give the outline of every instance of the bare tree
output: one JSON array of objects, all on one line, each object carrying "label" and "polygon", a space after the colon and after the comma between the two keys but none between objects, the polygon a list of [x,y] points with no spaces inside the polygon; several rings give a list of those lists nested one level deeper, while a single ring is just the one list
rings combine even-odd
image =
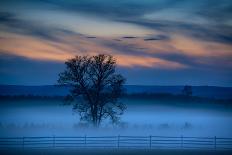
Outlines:
[{"label": "bare tree", "polygon": [[[102,120],[109,118],[113,123],[117,122],[125,109],[125,105],[118,100],[123,92],[123,85],[125,82],[125,78],[121,75],[115,73],[116,61],[111,55],[100,54],[95,56],[78,56],[65,62],[66,66],[65,71],[59,74],[59,78],[58,83],[62,85],[68,85],[70,88],[70,94],[68,98],[72,101],[74,111],[79,112],[81,120],[89,121],[95,126],[97,127],[101,124]],[[75,99],[80,98],[83,100],[81,101]]]}]

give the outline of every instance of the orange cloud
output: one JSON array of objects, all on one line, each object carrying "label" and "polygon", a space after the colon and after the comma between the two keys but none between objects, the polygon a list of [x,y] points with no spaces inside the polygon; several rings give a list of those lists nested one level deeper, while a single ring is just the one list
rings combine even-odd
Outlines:
[{"label": "orange cloud", "polygon": [[171,34],[170,33],[171,37],[169,40],[164,40],[146,41],[145,42],[143,38],[125,39],[119,43],[121,44],[121,45],[126,47],[130,47],[130,46],[134,48],[134,50],[141,51],[145,53],[152,54],[160,54],[158,53],[167,54],[180,54],[188,56],[197,57],[221,57],[232,56],[232,45],[214,42],[198,40],[194,38],[191,37],[178,34]]},{"label": "orange cloud", "polygon": [[60,50],[61,49],[55,48],[56,47],[50,45],[44,41],[42,40],[26,36],[17,35],[13,34],[6,34],[7,37],[1,36],[0,42],[1,46],[0,45],[0,50],[7,53],[7,54],[11,54],[19,56],[27,57],[28,58],[42,60],[46,60],[63,61],[63,60],[68,58],[71,56],[70,53],[65,52]]},{"label": "orange cloud", "polygon": [[232,51],[232,46],[230,45],[221,43],[213,42],[199,40],[185,36],[181,35],[173,35],[173,38],[170,42],[175,49],[183,53],[184,54],[197,57],[221,57],[232,56],[231,49]]},{"label": "orange cloud", "polygon": [[115,55],[115,56],[117,59],[119,64],[123,66],[130,67],[137,66],[150,67],[155,68],[172,69],[182,68],[186,68],[187,66],[184,65],[179,63],[170,61],[164,60],[158,58],[148,57],[135,56],[127,55]]},{"label": "orange cloud", "polygon": [[[158,55],[170,55],[174,54],[179,55],[186,56],[190,58],[192,57],[194,59],[195,63],[202,64],[207,64],[207,65],[213,62],[214,63],[213,65],[219,64],[232,66],[232,63],[226,62],[223,61],[225,60],[232,57],[232,45],[222,43],[218,42],[199,40],[196,39],[189,36],[181,35],[182,34],[172,33],[174,34],[170,34],[170,39],[164,40],[146,41],[145,42],[143,38],[123,39],[124,40],[119,42],[115,41],[115,45],[116,44],[120,45],[120,47],[125,47],[131,49],[131,51],[143,53],[143,55],[154,55],[154,57],[150,58],[155,58],[156,53]],[[206,61],[206,59],[210,60],[211,61]],[[148,60],[147,62],[152,62]],[[162,59],[157,59],[160,60],[164,60]]]},{"label": "orange cloud", "polygon": [[[42,60],[60,61],[64,61],[76,55],[87,55],[85,54],[91,55],[99,53],[112,54],[117,58],[117,61],[120,66],[129,67],[137,66],[157,68],[164,68],[171,69],[187,67],[184,65],[180,64],[176,62],[168,61],[157,58],[145,56],[138,56],[131,54],[132,55],[124,54],[117,54],[119,53],[123,53],[109,47],[105,46],[101,44],[97,41],[92,41],[83,36],[76,35],[70,36],[63,36],[59,39],[63,40],[60,42],[47,41],[29,36],[25,36],[8,33],[0,33],[0,38],[1,36],[0,43],[1,45],[0,50],[14,55],[26,57],[31,59]],[[103,40],[107,38],[102,38]]]},{"label": "orange cloud", "polygon": [[[64,61],[76,55],[93,55],[99,53],[111,54],[115,56],[119,65],[126,67],[132,67],[137,66],[153,68],[173,69],[185,68],[189,66],[178,62],[167,60],[153,56],[149,56],[149,54],[175,54],[185,55],[191,57],[197,58],[198,63],[207,64],[202,58],[212,58],[212,60],[216,59],[224,58],[228,56],[232,56],[231,50],[232,46],[227,44],[217,43],[214,42],[200,41],[186,36],[174,34],[172,35],[171,39],[167,40],[145,41],[141,38],[128,39],[124,39],[121,41],[114,41],[115,38],[109,37],[101,37],[90,39],[85,36],[81,35],[72,35],[56,34],[56,37],[61,41],[53,41],[45,40],[33,37],[32,36],[20,35],[4,32],[0,32],[0,51],[9,54],[26,57],[32,59],[40,60],[59,61]],[[114,48],[114,44],[121,46],[122,52],[120,49]],[[108,46],[103,43],[108,42],[113,43],[113,46]],[[128,50],[129,47],[131,52],[124,53],[123,49]]]}]

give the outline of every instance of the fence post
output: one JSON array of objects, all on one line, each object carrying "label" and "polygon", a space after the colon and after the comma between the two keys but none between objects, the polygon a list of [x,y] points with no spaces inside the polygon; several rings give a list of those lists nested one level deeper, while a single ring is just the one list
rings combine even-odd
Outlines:
[{"label": "fence post", "polygon": [[181,134],[181,148],[183,148],[183,136]]},{"label": "fence post", "polygon": [[55,135],[53,135],[53,148],[55,148]]},{"label": "fence post", "polygon": [[22,145],[24,151],[24,137],[22,137]]},{"label": "fence post", "polygon": [[84,144],[86,148],[87,146],[87,139],[86,134],[84,138]]},{"label": "fence post", "polygon": [[118,144],[117,142],[118,149],[120,146],[120,135],[118,135],[118,141],[117,139]]},{"label": "fence post", "polygon": [[151,150],[152,144],[152,136],[150,134],[149,139],[149,143],[150,141],[149,146]]},{"label": "fence post", "polygon": [[217,149],[216,142],[217,144],[217,139],[215,135],[214,140],[214,147],[215,151]]}]

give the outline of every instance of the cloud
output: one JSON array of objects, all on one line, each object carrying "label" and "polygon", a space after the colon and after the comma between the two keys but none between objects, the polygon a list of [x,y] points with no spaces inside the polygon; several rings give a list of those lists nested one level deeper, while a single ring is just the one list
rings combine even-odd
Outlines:
[{"label": "cloud", "polygon": [[[9,13],[1,13],[4,20],[1,24],[3,27],[0,32],[0,41],[2,45],[0,48],[3,51],[16,55],[38,60],[64,61],[67,59],[75,55],[82,54],[88,54],[105,53],[115,55],[119,60],[119,65],[126,67],[140,66],[157,68],[158,67],[168,69],[168,65],[170,69],[193,67],[206,67],[219,66],[225,68],[224,63],[229,69],[232,65],[228,61],[223,58],[232,56],[230,51],[231,47],[232,46],[221,43],[215,43],[207,40],[201,41],[190,35],[184,35],[178,32],[178,31],[174,33],[171,31],[167,33],[160,31],[160,33],[150,35],[150,34],[145,37],[137,36],[124,36],[119,39],[122,41],[118,41],[118,38],[113,36],[109,37],[88,35],[81,34],[68,29],[69,28],[63,29],[58,28],[54,25],[50,26],[37,23],[35,24],[26,20],[18,19],[16,16]],[[160,41],[154,43],[153,40]],[[129,61],[124,61],[127,57]],[[209,58],[213,61],[208,61]],[[216,65],[213,63],[217,61]]]},{"label": "cloud", "polygon": [[186,23],[170,21],[163,21],[157,20],[153,21],[149,20],[131,20],[129,21],[123,21],[125,22],[129,22],[135,24],[136,24],[153,29],[157,32],[165,34],[174,33],[178,33],[181,35],[188,35],[189,37],[193,37],[196,39],[204,41],[218,42],[226,44],[231,44],[232,42],[232,37],[231,39],[232,33],[232,26],[218,25],[199,25]]},{"label": "cloud", "polygon": [[[117,58],[119,66],[130,67],[138,66],[147,67],[159,68],[170,69],[183,68],[185,66],[176,62],[173,62],[153,57],[149,57],[142,55],[127,54],[123,51],[119,51],[114,48],[107,46],[102,45],[98,43],[87,39],[83,36],[77,36],[69,37],[71,36],[66,36],[62,38],[63,42],[51,42],[45,41],[28,36],[21,36],[13,34],[14,35],[7,34],[8,38],[2,38],[0,41],[3,45],[0,49],[5,54],[10,54],[24,57],[36,60],[42,60],[59,61],[63,62],[68,59],[76,55],[84,55],[88,54],[91,55],[99,53],[112,54]],[[11,44],[8,43],[11,42]]]},{"label": "cloud", "polygon": [[116,58],[119,64],[126,67],[137,67],[135,66],[144,67],[155,68],[172,70],[173,69],[181,69],[186,68],[188,67],[184,65],[177,62],[171,61],[169,61],[162,59],[154,57],[147,57],[145,56],[141,57],[129,55],[115,55]]},{"label": "cloud", "polygon": [[218,43],[207,41],[202,41],[195,38],[192,38],[187,35],[182,35],[173,33],[166,37],[167,39],[156,41],[157,42],[151,41],[146,41],[142,38],[126,39],[122,39],[121,41],[109,40],[104,40],[99,43],[116,51],[115,54],[118,53],[131,55],[132,54],[141,57],[145,56],[148,57],[157,58],[168,61],[176,62],[185,66],[196,68],[202,68],[206,69],[215,68],[221,68],[227,69],[232,68],[232,64],[230,63],[229,58],[232,58],[232,54],[231,52],[232,46],[228,44]]},{"label": "cloud", "polygon": [[121,38],[128,39],[133,39],[138,37],[130,36],[125,36]]},{"label": "cloud", "polygon": [[152,41],[165,40],[169,40],[170,38],[166,35],[156,35],[158,36],[148,37],[143,40],[146,41]]},{"label": "cloud", "polygon": [[37,38],[41,38],[41,39],[54,41],[58,42],[59,40],[56,36],[55,34],[59,32],[59,33],[63,32],[64,33],[68,33],[68,31],[66,31],[63,29],[53,28],[55,27],[44,26],[43,24],[39,24],[27,21],[27,20],[18,19],[16,15],[12,13],[6,12],[0,12],[0,32],[4,33],[7,32],[16,34],[21,35],[25,35],[32,36]]},{"label": "cloud", "polygon": [[[147,67],[155,67],[168,68],[168,66],[173,66],[169,69],[180,68],[186,67],[185,66],[176,62],[171,62],[168,60],[164,60],[157,58],[150,58],[145,55],[144,57],[142,52],[138,55],[131,54],[125,52],[130,48],[126,48],[125,44],[118,48],[106,45],[106,42],[111,42],[112,38],[98,37],[93,37],[77,33],[71,30],[65,30],[58,28],[54,26],[49,26],[37,23],[35,24],[29,20],[30,21],[19,19],[15,15],[8,13],[1,13],[4,18],[4,22],[0,24],[3,27],[0,32],[0,42],[2,45],[0,49],[4,54],[10,54],[24,57],[36,60],[64,61],[71,57],[75,55],[80,55],[101,53],[105,53],[114,55],[118,60],[119,65],[126,67],[140,66]],[[136,37],[124,36],[123,39],[134,38],[134,39],[138,37]],[[138,51],[139,50],[143,49],[138,47]],[[131,51],[135,49],[132,47]],[[172,64],[174,65],[167,65]]]},{"label": "cloud", "polygon": [[125,23],[123,22],[106,19],[96,16],[85,14],[75,13],[69,12],[65,12],[61,10],[35,10],[28,14],[27,12],[23,12],[19,13],[18,18],[23,19],[21,20],[26,20],[29,22],[39,24],[45,26],[50,26],[55,27],[59,29],[63,29],[64,28],[70,30],[74,32],[83,34],[87,35],[102,36],[118,36],[129,35],[144,36],[147,34],[151,34],[155,31],[153,30],[145,27],[130,23]]},{"label": "cloud", "polygon": [[[67,59],[75,55],[81,55],[102,53],[114,55],[117,58],[120,69],[129,71],[138,69],[144,71],[148,77],[148,71],[164,70],[163,74],[170,72],[178,79],[177,73],[190,75],[205,74],[201,76],[207,82],[207,72],[211,72],[211,75],[222,74],[220,80],[231,81],[226,76],[231,74],[232,65],[231,61],[232,57],[231,48],[232,50],[232,28],[231,14],[232,2],[228,0],[217,1],[215,0],[155,0],[157,1],[146,0],[142,1],[138,0],[114,1],[102,0],[81,0],[77,1],[69,0],[49,0],[35,1],[23,0],[19,2],[12,0],[10,1],[0,2],[0,54],[21,57],[31,61],[42,62],[42,61],[58,63],[62,63]],[[6,70],[6,66],[1,66],[2,70]]]},{"label": "cloud", "polygon": [[167,4],[172,5],[170,4],[176,3],[175,0],[154,0],[156,1],[146,0],[141,1],[139,0],[128,0],[124,1],[118,0],[120,1],[99,0],[90,0],[92,1],[84,0],[73,1],[71,0],[58,0],[60,1],[54,0],[42,0],[46,3],[55,5],[61,9],[67,11],[79,12],[84,13],[93,14],[98,16],[102,16],[105,18],[112,19],[124,17],[126,18],[137,17],[142,15],[146,12],[149,12],[153,10],[159,10],[165,7],[167,7]]}]

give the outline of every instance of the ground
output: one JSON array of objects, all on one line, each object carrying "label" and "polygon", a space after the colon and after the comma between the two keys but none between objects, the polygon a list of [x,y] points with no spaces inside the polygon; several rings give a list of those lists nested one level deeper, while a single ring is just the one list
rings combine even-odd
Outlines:
[{"label": "ground", "polygon": [[70,150],[64,149],[39,149],[37,150],[0,150],[1,154],[7,155],[8,154],[12,154],[12,155],[16,154],[19,155],[23,154],[44,155],[54,155],[52,154],[59,155],[63,155],[61,154],[70,155],[74,154],[77,155],[124,155],[122,154],[129,155],[202,155],[231,155],[232,153],[232,151],[225,151],[205,150],[145,150],[139,149],[121,150],[115,149],[110,150],[105,149],[89,150],[82,150],[68,149]]}]

